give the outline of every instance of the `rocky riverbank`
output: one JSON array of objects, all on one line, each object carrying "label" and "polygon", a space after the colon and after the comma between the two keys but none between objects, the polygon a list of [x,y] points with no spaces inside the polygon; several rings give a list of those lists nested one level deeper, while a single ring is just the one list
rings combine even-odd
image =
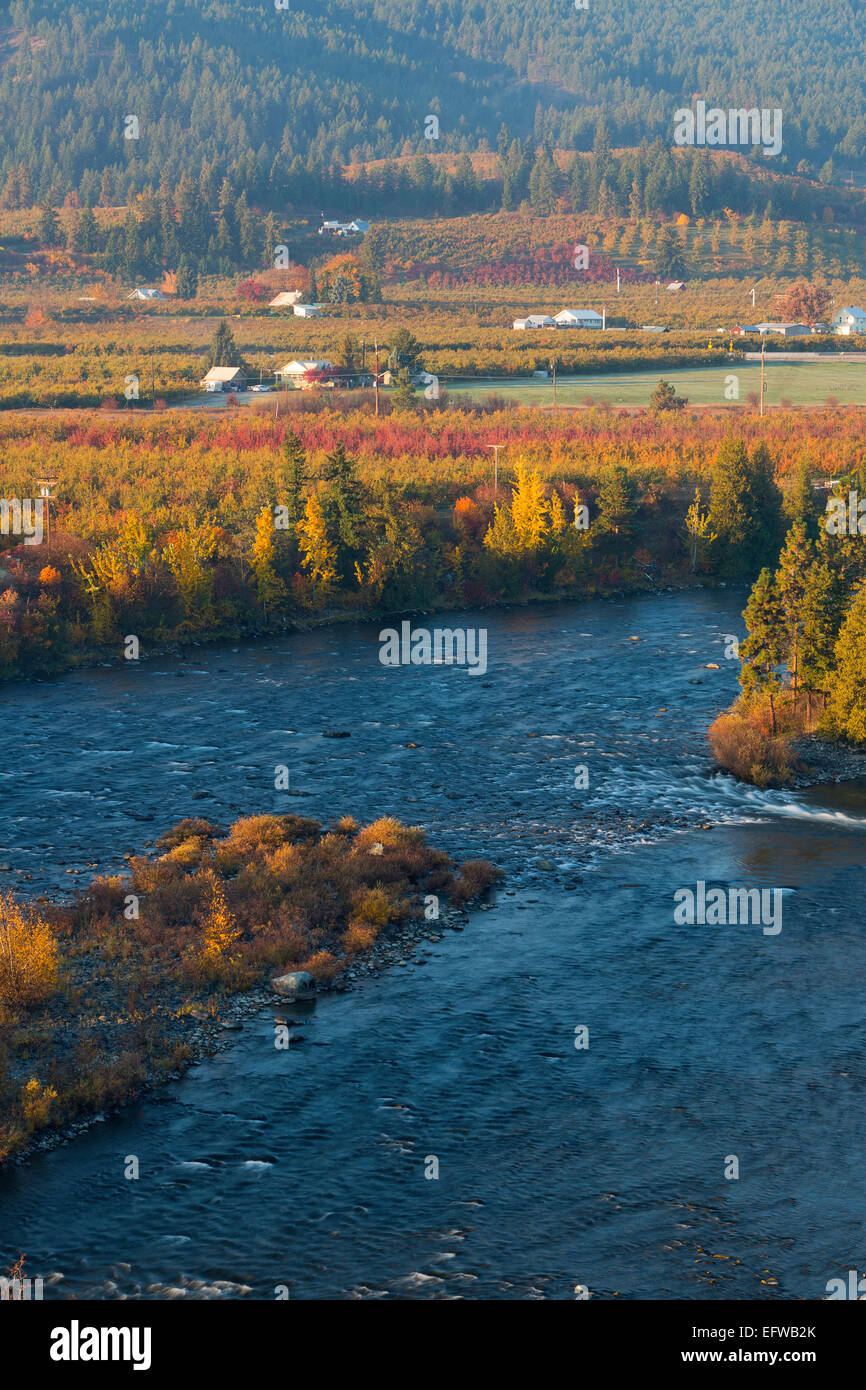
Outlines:
[{"label": "rocky riverbank", "polygon": [[795,773],[790,785],[796,789],[823,784],[851,781],[866,776],[866,748],[838,742],[831,742],[813,735],[791,739],[789,745],[792,752],[803,767],[803,771]]},{"label": "rocky riverbank", "polygon": [[336,980],[319,982],[312,999],[290,1000],[275,993],[268,981],[241,993],[220,997],[218,1006],[209,1011],[204,1001],[179,1014],[167,1008],[161,1013],[159,1031],[163,1058],[174,1059],[167,1067],[152,1058],[143,1078],[128,1095],[94,1113],[80,1115],[61,1126],[39,1131],[5,1161],[9,1167],[25,1165],[33,1156],[67,1145],[96,1124],[107,1122],[131,1102],[137,1103],[154,1097],[165,1084],[182,1079],[184,1074],[210,1057],[230,1049],[245,1022],[272,1011],[274,1022],[289,1026],[289,1046],[297,1045],[308,1035],[315,1020],[315,999],[351,990],[362,981],[398,967],[408,968],[423,961],[418,952],[443,940],[450,931],[463,932],[470,923],[472,910],[485,910],[489,905],[479,898],[463,907],[442,907],[436,922],[410,920],[376,941],[369,951],[354,961]]}]

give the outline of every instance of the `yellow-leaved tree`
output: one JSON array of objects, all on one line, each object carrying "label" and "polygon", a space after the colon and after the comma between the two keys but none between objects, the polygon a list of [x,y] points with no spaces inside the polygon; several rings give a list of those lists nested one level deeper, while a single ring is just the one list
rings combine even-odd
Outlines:
[{"label": "yellow-leaved tree", "polygon": [[510,503],[495,508],[494,520],[484,538],[484,544],[494,555],[515,557],[530,557],[542,548],[550,527],[550,510],[537,469],[530,472],[522,459],[518,464],[516,483],[513,487]]},{"label": "yellow-leaved tree", "polygon": [[25,1007],[42,1002],[56,991],[58,980],[58,952],[56,940],[51,927],[32,910],[17,903],[10,895],[0,893],[0,1002],[15,1007]]},{"label": "yellow-leaved tree", "polygon": [[266,617],[270,608],[278,607],[286,595],[286,588],[275,569],[276,553],[276,542],[274,520],[274,513],[270,507],[265,507],[258,516],[251,553],[251,563],[255,578],[258,596]]},{"label": "yellow-leaved tree", "polygon": [[329,533],[321,498],[317,492],[311,492],[308,498],[304,515],[298,527],[298,541],[305,568],[320,600],[329,597],[335,588],[337,576],[337,549]]},{"label": "yellow-leaved tree", "polygon": [[530,473],[522,459],[518,465],[517,485],[512,495],[511,512],[518,552],[535,552],[541,547],[549,528],[549,507],[544,495],[544,490],[537,468]]},{"label": "yellow-leaved tree", "polygon": [[209,521],[199,522],[190,512],[182,518],[182,523],[167,539],[162,555],[174,577],[184,617],[191,625],[205,625],[211,605],[213,576],[209,563],[216,549],[218,529]]},{"label": "yellow-leaved tree", "polygon": [[236,947],[241,935],[236,919],[229,906],[222,885],[216,875],[212,872],[208,875],[210,887],[210,902],[204,922],[203,940],[200,958],[204,973],[211,978],[222,978],[232,973],[237,963]]}]

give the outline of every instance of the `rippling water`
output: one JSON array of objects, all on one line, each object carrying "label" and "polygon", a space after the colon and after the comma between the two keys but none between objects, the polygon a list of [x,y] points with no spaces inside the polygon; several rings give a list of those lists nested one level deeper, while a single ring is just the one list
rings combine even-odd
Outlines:
[{"label": "rippling water", "polygon": [[[29,1273],[62,1273],[48,1296],[271,1297],[282,1284],[293,1297],[572,1297],[575,1284],[618,1298],[821,1297],[828,1279],[862,1264],[863,1186],[860,1125],[866,1032],[861,911],[866,797],[859,785],[792,795],[746,789],[710,771],[703,731],[736,690],[735,664],[724,660],[724,634],[741,631],[742,594],[702,594],[452,615],[440,624],[488,627],[489,670],[482,679],[456,667],[382,668],[375,628],[361,625],[123,669],[92,671],[0,694],[5,749],[0,857],[3,880],[34,892],[67,890],[84,864],[104,872],[187,813],[221,819],[262,808],[370,818],[387,812],[426,826],[435,842],[464,857],[485,855],[510,875],[492,908],[421,952],[415,962],[307,1010],[304,1045],[276,1052],[270,1010],[246,1024],[235,1045],[147,1102],[0,1179],[0,1258],[27,1251]],[[785,887],[783,932],[766,937],[759,926],[674,926],[673,891],[698,881]],[[275,765],[290,767],[290,794],[273,791]],[[125,1155],[140,1158],[139,1181],[123,1179]],[[740,1179],[723,1178],[728,1155],[739,1157]],[[574,1048],[577,1026],[589,1027],[589,1050]],[[586,766],[589,788],[575,789],[576,767]]]}]

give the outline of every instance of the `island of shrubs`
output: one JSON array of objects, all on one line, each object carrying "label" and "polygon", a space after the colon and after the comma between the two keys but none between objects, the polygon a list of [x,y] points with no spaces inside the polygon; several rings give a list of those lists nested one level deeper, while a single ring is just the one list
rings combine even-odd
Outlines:
[{"label": "island of shrubs", "polygon": [[335,983],[353,957],[398,934],[412,920],[435,919],[440,899],[462,905],[481,894],[502,875],[485,860],[460,864],[426,844],[424,831],[386,817],[362,828],[346,817],[327,829],[315,820],[287,814],[242,817],[224,833],[205,819],[185,819],[157,841],[153,855],[131,858],[128,876],[99,877],[72,903],[21,904],[10,894],[0,897],[0,1163],[24,1147],[36,1130],[66,1125],[74,1118],[127,1100],[191,1060],[185,1034],[190,1018],[216,1018],[231,996],[288,970],[305,970],[323,984]]}]

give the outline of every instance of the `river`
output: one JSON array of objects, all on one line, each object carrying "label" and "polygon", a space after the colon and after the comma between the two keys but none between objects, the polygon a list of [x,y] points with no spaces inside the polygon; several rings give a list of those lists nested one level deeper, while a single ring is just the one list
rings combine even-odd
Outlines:
[{"label": "river", "polygon": [[[489,906],[401,967],[308,1007],[303,1045],[275,1050],[272,1008],[247,1021],[230,1048],[75,1140],[0,1176],[0,1265],[26,1251],[28,1274],[50,1278],[45,1297],[272,1297],[573,1298],[576,1284],[602,1299],[814,1298],[863,1259],[864,1182],[859,1112],[866,1078],[862,903],[866,792],[858,785],[789,794],[748,789],[711,772],[704,729],[736,691],[736,663],[724,660],[724,634],[741,632],[742,592],[702,592],[448,615],[439,625],[488,628],[488,670],[482,678],[455,666],[383,668],[374,626],[361,624],[71,676],[0,692],[4,746],[1,881],[34,893],[68,891],[76,870],[109,871],[184,814],[226,821],[240,812],[289,809],[319,817],[396,815],[426,827],[433,842],[462,857],[487,856],[509,875]],[[674,890],[700,882],[783,888],[783,930],[674,924]],[[290,768],[290,794],[273,790],[276,764]],[[141,1164],[137,1182],[123,1177],[127,1155]]]}]

